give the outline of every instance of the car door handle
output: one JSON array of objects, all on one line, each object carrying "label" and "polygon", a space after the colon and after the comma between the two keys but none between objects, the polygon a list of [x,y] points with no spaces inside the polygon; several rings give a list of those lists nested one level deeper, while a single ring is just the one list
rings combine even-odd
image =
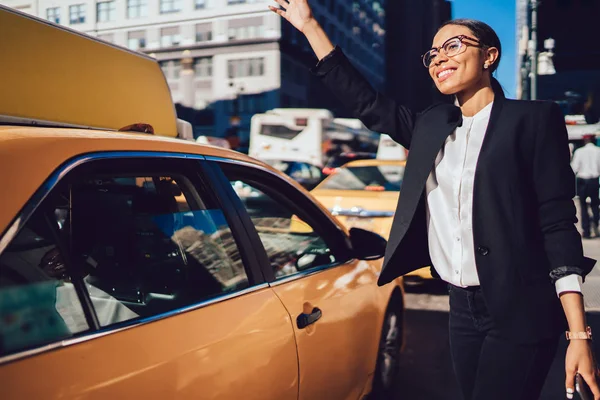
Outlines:
[{"label": "car door handle", "polygon": [[303,329],[312,324],[313,324],[322,317],[322,311],[318,308],[315,307],[310,314],[303,313],[298,316],[297,319],[297,325],[299,329]]}]

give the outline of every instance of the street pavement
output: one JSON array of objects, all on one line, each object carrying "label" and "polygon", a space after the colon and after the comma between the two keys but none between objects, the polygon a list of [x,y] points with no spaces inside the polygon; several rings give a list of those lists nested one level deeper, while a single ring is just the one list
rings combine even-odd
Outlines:
[{"label": "street pavement", "polygon": [[[405,347],[401,360],[401,369],[397,383],[395,400],[405,399],[418,400],[462,400],[452,372],[448,339],[448,296],[444,284],[433,282],[433,284],[407,288],[405,322]],[[600,238],[583,239],[584,254],[599,261],[585,281],[583,288],[588,323],[594,332],[600,332]],[[562,337],[561,342],[541,396],[542,400],[564,400],[564,360],[567,343]],[[600,341],[596,340],[594,344],[595,353],[600,360]]]}]

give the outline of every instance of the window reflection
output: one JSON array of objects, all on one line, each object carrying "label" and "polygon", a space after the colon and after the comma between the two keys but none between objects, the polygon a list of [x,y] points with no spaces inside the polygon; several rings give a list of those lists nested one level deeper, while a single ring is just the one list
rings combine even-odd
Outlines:
[{"label": "window reflection", "polygon": [[232,181],[232,186],[244,204],[248,212],[262,242],[276,277],[281,278],[294,274],[300,271],[334,263],[336,260],[323,238],[315,232],[311,226],[297,216],[291,208],[255,187],[243,181]]}]

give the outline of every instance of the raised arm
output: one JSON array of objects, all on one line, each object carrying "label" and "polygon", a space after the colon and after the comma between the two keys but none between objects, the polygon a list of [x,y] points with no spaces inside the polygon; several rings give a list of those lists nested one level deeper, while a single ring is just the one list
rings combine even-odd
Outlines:
[{"label": "raised arm", "polygon": [[358,118],[372,131],[388,134],[396,141],[406,148],[410,147],[413,128],[416,115],[406,107],[397,105],[394,101],[377,92],[373,88],[357,69],[352,66],[339,47],[334,47],[327,35],[313,16],[307,0],[275,0],[283,9],[270,6],[271,10],[290,22],[293,26],[305,35],[320,62],[312,70],[330,90],[354,116]]}]

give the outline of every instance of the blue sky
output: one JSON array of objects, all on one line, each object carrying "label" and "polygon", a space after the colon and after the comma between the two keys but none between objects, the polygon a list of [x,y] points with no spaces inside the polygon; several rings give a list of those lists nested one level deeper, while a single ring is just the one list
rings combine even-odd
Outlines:
[{"label": "blue sky", "polygon": [[452,8],[453,18],[470,18],[480,20],[491,26],[497,33],[501,41],[502,47],[502,59],[498,69],[496,72],[496,76],[504,88],[507,96],[514,98],[516,89],[516,64],[515,66],[516,50],[515,28],[516,22],[516,0],[452,0]]}]

